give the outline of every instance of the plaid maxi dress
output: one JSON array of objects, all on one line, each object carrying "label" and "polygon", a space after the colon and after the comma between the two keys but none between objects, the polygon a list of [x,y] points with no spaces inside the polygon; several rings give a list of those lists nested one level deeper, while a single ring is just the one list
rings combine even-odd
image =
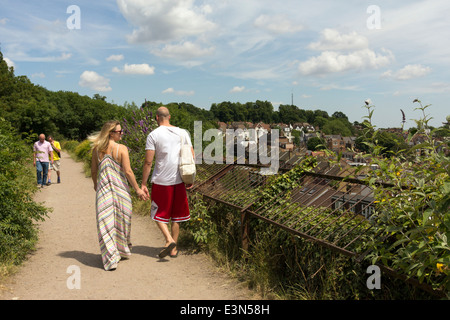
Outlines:
[{"label": "plaid maxi dress", "polygon": [[96,208],[97,229],[103,265],[105,270],[111,270],[116,268],[120,259],[129,257],[131,253],[130,233],[131,227],[132,201],[130,195],[130,191],[126,177],[122,170],[120,164],[115,161],[111,155],[106,154],[101,161],[99,158],[99,167],[97,179]]}]

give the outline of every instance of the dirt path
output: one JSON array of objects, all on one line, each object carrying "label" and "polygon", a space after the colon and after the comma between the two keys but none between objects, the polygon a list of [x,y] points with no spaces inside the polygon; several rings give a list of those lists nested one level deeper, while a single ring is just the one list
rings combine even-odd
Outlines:
[{"label": "dirt path", "polygon": [[158,259],[157,255],[164,243],[163,237],[150,218],[134,215],[132,219],[132,257],[128,260],[122,260],[116,270],[107,272],[103,270],[96,230],[95,207],[95,194],[91,179],[84,176],[81,163],[76,163],[64,152],[62,158],[62,183],[46,187],[37,193],[36,200],[53,209],[48,218],[40,225],[40,239],[37,245],[37,250],[33,252],[17,273],[11,277],[0,291],[0,299],[17,299],[24,300],[43,299],[47,300],[62,299],[119,299],[220,300],[231,300],[254,299],[252,293],[243,287],[236,281],[218,272],[211,261],[204,254],[186,255],[181,251],[177,258]]}]

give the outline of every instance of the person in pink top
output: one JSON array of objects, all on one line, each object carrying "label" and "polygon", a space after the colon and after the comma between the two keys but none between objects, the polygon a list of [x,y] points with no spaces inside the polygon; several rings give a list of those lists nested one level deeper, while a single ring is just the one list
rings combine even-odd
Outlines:
[{"label": "person in pink top", "polygon": [[53,150],[50,143],[45,140],[45,135],[40,133],[39,137],[39,141],[35,142],[33,149],[34,151],[33,160],[33,164],[36,168],[37,174],[37,182],[38,186],[43,187],[47,184],[47,179],[50,160],[53,164]]}]

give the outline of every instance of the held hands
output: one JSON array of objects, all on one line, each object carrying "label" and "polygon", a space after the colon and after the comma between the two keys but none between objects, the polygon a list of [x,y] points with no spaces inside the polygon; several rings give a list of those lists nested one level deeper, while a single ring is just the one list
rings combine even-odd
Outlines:
[{"label": "held hands", "polygon": [[148,190],[146,186],[141,186],[141,188],[139,188],[136,190],[139,198],[141,200],[147,201],[150,197],[150,195]]}]

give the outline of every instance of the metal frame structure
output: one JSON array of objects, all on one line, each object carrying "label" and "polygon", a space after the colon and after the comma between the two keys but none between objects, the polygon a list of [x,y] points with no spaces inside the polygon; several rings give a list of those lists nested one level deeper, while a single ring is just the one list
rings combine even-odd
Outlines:
[{"label": "metal frame structure", "polygon": [[359,180],[346,181],[346,176],[335,174],[343,172],[336,167],[329,167],[320,162],[315,172],[305,172],[300,179],[298,187],[263,201],[261,193],[269,177],[260,174],[260,166],[233,164],[196,165],[198,169],[197,182],[193,190],[210,199],[221,202],[240,210],[243,215],[249,215],[266,221],[299,236],[315,242],[349,256],[353,256],[357,253],[352,251],[352,245],[371,231],[373,225],[361,214],[373,206],[373,199],[368,189],[361,197],[361,185],[367,189]]},{"label": "metal frame structure", "polygon": [[[373,193],[363,180],[353,176],[354,173],[349,168],[343,169],[338,164],[332,165],[327,161],[319,162],[311,172],[304,172],[298,180],[297,186],[280,194],[267,198],[263,193],[267,180],[271,177],[260,174],[261,165],[237,164],[236,160],[233,164],[198,164],[196,182],[191,192],[196,192],[207,198],[223,203],[240,211],[242,227],[242,245],[244,249],[248,249],[249,217],[254,217],[272,224],[293,234],[350,257],[354,257],[356,261],[361,262],[369,251],[359,252],[354,251],[358,242],[379,237],[369,216],[375,211]],[[382,265],[378,266],[389,275],[402,279],[435,295],[442,296],[442,292],[434,290],[428,285],[398,274],[394,270]],[[303,159],[280,156],[280,171],[286,173]]]}]

